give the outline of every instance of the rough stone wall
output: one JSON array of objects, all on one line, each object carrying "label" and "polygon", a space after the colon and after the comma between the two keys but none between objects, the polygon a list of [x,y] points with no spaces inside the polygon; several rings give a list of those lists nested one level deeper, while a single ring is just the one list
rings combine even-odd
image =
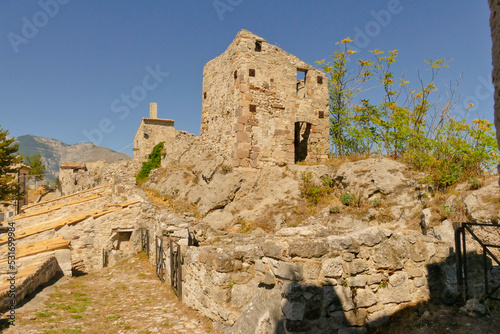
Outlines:
[{"label": "rough stone wall", "polygon": [[[232,166],[253,167],[260,167],[265,164],[277,165],[292,164],[297,160],[319,160],[326,159],[329,153],[328,134],[329,129],[328,108],[328,84],[325,74],[295,57],[268,43],[263,39],[243,29],[224,53],[205,65],[203,77],[203,94],[202,117],[200,133],[202,140],[212,143],[220,155],[231,160]],[[306,72],[305,84],[298,92],[297,70]],[[297,151],[304,151],[301,155],[296,157]],[[303,127],[296,130],[296,124]],[[257,42],[261,50],[257,52]]]},{"label": "rough stone wall", "polygon": [[164,157],[162,160],[162,167],[166,166],[171,165],[179,164],[183,157],[188,151],[194,147],[198,147],[201,145],[200,142],[199,137],[184,131],[175,131],[175,138],[172,140],[166,141],[164,145]]},{"label": "rough stone wall", "polygon": [[496,133],[497,141],[500,147],[500,0],[489,0],[489,3],[491,11],[490,22],[492,42],[493,42],[492,53],[492,60],[493,68],[492,79],[495,89],[495,94],[494,121],[496,129]]},{"label": "rough stone wall", "polygon": [[[59,270],[59,266],[55,257],[50,257],[42,260],[41,265],[38,269],[26,277],[23,277],[21,280],[17,279],[15,286],[15,292],[16,304],[18,304],[28,295],[37,289],[41,285],[51,280]],[[2,291],[0,294],[0,311],[4,311],[10,307],[9,291]],[[9,279],[7,275],[6,279]]]},{"label": "rough stone wall", "polygon": [[163,141],[166,142],[175,140],[176,132],[173,120],[160,119],[144,118],[142,120],[134,138],[134,158],[143,161],[147,159],[147,157],[151,152],[154,146]]},{"label": "rough stone wall", "polygon": [[[62,195],[66,195],[100,186],[112,182],[121,182],[123,178],[125,180],[135,182],[134,176],[140,169],[141,164],[139,159],[132,159],[134,160],[119,161],[112,163],[107,163],[103,160],[95,162],[90,162],[86,163],[87,171],[80,171],[77,173],[73,173],[72,169],[61,169],[59,177]],[[127,170],[127,173],[123,173],[122,170]]]},{"label": "rough stone wall", "polygon": [[[187,246],[188,228],[193,228],[192,218],[172,215],[161,217],[151,233],[163,237],[166,246],[171,237],[182,245],[182,299],[184,303],[198,310],[215,321],[228,333],[244,333],[327,332],[355,327],[378,326],[387,320],[389,316],[407,306],[453,294],[450,288],[454,286],[454,262],[447,243],[410,231],[405,234],[384,228],[375,227],[341,236],[318,234],[308,227],[286,228],[275,236],[240,235],[229,244],[221,240],[218,244],[197,247]],[[150,260],[154,261],[154,236],[150,241]],[[170,263],[168,246],[163,247],[167,257],[166,264]],[[166,267],[166,282],[170,280],[170,267]]]}]

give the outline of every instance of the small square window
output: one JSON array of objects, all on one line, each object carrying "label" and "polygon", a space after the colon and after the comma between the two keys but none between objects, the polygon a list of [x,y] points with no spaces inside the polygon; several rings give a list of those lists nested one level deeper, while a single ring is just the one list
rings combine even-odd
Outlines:
[{"label": "small square window", "polygon": [[323,77],[321,76],[317,76],[317,82],[318,84],[322,84],[323,82]]},{"label": "small square window", "polygon": [[319,117],[320,119],[324,118],[324,111],[319,111]]},{"label": "small square window", "polygon": [[249,69],[249,76],[251,77],[255,77],[255,69]]},{"label": "small square window", "polygon": [[261,52],[262,48],[262,41],[256,41],[255,46],[255,51],[257,52]]},{"label": "small square window", "polygon": [[252,112],[256,112],[256,105],[250,105],[249,107],[249,111]]}]

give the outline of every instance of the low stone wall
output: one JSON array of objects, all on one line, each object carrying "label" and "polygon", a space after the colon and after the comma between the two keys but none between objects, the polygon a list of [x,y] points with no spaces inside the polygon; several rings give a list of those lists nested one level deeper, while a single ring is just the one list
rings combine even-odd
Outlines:
[{"label": "low stone wall", "polygon": [[[219,245],[195,247],[182,246],[183,261],[182,270],[182,299],[184,303],[198,310],[218,323],[226,333],[254,333],[321,332],[352,330],[364,331],[366,327],[380,325],[392,314],[403,308],[435,298],[454,296],[454,261],[447,243],[410,231],[406,234],[394,232],[385,228],[374,227],[358,232],[340,236],[330,235],[308,235],[308,228],[284,228],[277,237],[264,236],[238,235],[225,243],[223,237]],[[186,246],[187,226],[171,229],[170,236]],[[164,247],[167,258],[166,279],[168,284],[170,277],[168,238],[164,238]],[[150,255],[155,256],[154,241],[151,240]],[[156,235],[162,230],[157,226]]]}]

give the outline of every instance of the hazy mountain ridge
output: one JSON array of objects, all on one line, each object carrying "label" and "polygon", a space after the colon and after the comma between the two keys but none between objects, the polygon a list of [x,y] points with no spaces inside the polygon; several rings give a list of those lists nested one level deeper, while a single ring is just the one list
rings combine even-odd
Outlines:
[{"label": "hazy mountain ridge", "polygon": [[30,135],[24,135],[16,138],[15,142],[19,144],[19,154],[29,155],[40,154],[46,167],[46,172],[50,181],[54,181],[58,174],[60,164],[64,162],[89,162],[103,160],[107,162],[111,162],[131,159],[128,154],[116,152],[110,149],[90,143],[81,143],[70,145],[58,140],[51,138],[41,137]]}]

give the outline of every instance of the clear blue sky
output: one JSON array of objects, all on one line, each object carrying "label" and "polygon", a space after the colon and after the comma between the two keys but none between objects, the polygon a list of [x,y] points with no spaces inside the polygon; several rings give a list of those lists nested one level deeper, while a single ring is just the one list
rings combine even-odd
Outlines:
[{"label": "clear blue sky", "polygon": [[[491,43],[489,25],[489,10],[487,0],[319,0],[312,1],[258,0],[155,1],[112,0],[1,0],[0,7],[0,125],[14,136],[30,134],[58,139],[69,144],[92,141],[117,151],[131,144],[141,118],[148,116],[149,102],[158,102],[158,117],[174,119],[177,129],[199,134],[202,96],[202,73],[204,64],[225,51],[240,29],[248,30],[311,64],[332,54],[336,42],[348,36],[357,42],[360,57],[367,56],[370,49],[399,50],[398,63],[395,72],[405,72],[410,81],[414,81],[417,71],[425,69],[424,59],[439,58],[455,59],[437,82],[443,88],[442,82],[456,79],[464,72],[459,92],[465,102],[475,102],[479,114],[493,121],[493,95],[491,91]],[[145,84],[143,80],[150,72],[159,71],[156,82],[152,76]],[[127,103],[123,97],[132,93]],[[131,154],[132,146],[123,151]]]}]

